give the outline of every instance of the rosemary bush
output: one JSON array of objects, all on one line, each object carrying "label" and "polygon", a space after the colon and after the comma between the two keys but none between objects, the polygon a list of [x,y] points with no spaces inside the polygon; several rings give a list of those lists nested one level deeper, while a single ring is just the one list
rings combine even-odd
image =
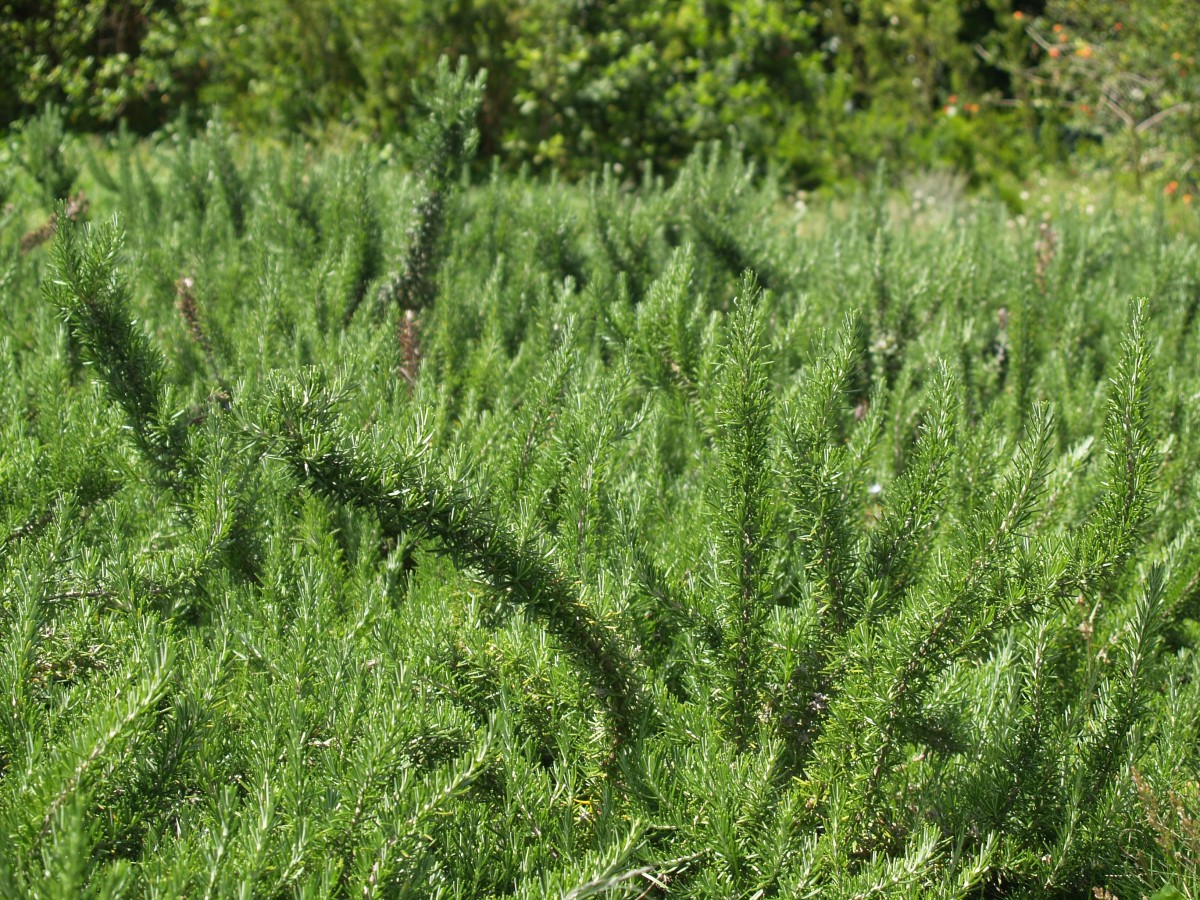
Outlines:
[{"label": "rosemary bush", "polygon": [[[581,188],[500,176],[449,195],[472,140],[461,128],[480,85],[445,67],[438,73],[415,180],[368,158],[242,148],[222,125],[151,148],[127,140],[93,159],[92,222],[60,213],[54,242],[21,253],[19,217],[0,220],[0,663],[8,696],[0,711],[0,894],[7,896],[1084,896],[1198,895],[1200,538],[1197,534],[1200,254],[1155,216],[1063,211],[1040,232],[1007,224],[1005,211],[979,202],[919,218],[890,204],[884,181],[813,229],[787,211],[773,182],[715,148],[695,154],[678,181],[627,184],[608,171]],[[33,189],[14,195],[19,211],[49,213]],[[395,303],[353,314],[370,296]]]}]

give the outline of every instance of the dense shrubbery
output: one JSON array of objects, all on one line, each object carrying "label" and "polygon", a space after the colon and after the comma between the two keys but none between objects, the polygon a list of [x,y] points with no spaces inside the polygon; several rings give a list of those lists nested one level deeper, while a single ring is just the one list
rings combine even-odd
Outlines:
[{"label": "dense shrubbery", "polygon": [[[880,0],[819,4],[790,0],[545,0],[519,4],[504,0],[363,0],[359,2],[262,0],[59,0],[27,9],[18,3],[4,6],[0,37],[14,52],[0,61],[0,122],[11,122],[38,113],[47,102],[64,105],[70,127],[110,129],[123,119],[141,133],[170,122],[184,105],[197,114],[218,105],[237,126],[250,131],[323,133],[345,129],[386,142],[410,130],[414,80],[443,54],[464,55],[491,74],[481,113],[482,155],[579,176],[611,163],[632,171],[649,159],[661,172],[676,169],[697,145],[713,139],[735,142],[756,158],[771,161],[804,186],[869,173],[881,156],[903,167],[952,166],[979,181],[1001,181],[1036,160],[1053,161],[1095,138],[1139,171],[1167,165],[1167,178],[1177,178],[1194,157],[1196,66],[1200,38],[1182,0],[1035,3]],[[1150,115],[1177,106],[1167,122],[1138,130]],[[1053,27],[1066,30],[1072,41],[1059,47]],[[1118,114],[1096,92],[1122,103]]]},{"label": "dense shrubbery", "polygon": [[1028,80],[1028,95],[1044,112],[1045,119],[1087,146],[1098,149],[1101,161],[1132,171],[1140,184],[1146,171],[1162,172],[1162,181],[1176,184],[1169,193],[1196,193],[1199,182],[1195,172],[1200,144],[1200,71],[1196,65],[1200,50],[1200,26],[1193,5],[1185,0],[1160,0],[1154,3],[1052,1],[1040,18],[1019,20],[1024,32],[1038,45],[1036,78]]},{"label": "dense shrubbery", "polygon": [[366,156],[237,149],[220,123],[147,152],[133,141],[94,161],[93,221],[66,205],[31,238],[24,228],[47,207],[22,179],[0,223],[0,665],[9,694],[0,711],[0,892],[7,896],[591,896],[1062,896],[1196,893],[1200,568],[1196,515],[1200,258],[1156,216],[1061,214],[1037,230],[1011,226],[1003,208],[957,203],[910,219],[888,203],[884,176],[844,214],[811,227],[779,205],[779,190],[725,151],[698,150],[672,186],[652,178],[635,188],[609,171],[573,188],[499,175],[466,190],[451,175],[472,145],[467,116],[480,85],[444,66],[427,101],[420,175],[403,179]]},{"label": "dense shrubbery", "polygon": [[192,97],[204,76],[188,45],[186,26],[201,6],[186,0],[164,4],[149,0],[11,0],[0,4],[0,40],[7,50],[0,60],[0,120],[6,124],[39,112],[48,103],[66,106],[73,127],[113,127],[122,119],[143,130],[153,129],[170,117],[174,104]]}]

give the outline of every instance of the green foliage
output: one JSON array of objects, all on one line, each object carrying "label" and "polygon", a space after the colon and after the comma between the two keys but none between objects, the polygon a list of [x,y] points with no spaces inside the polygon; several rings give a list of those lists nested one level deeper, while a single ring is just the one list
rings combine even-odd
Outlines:
[{"label": "green foliage", "polygon": [[[677,177],[627,185],[612,168],[581,187],[497,174],[472,186],[462,169],[482,82],[445,64],[429,86],[417,177],[405,177],[368,155],[244,147],[221,122],[147,146],[125,136],[93,157],[95,225],[61,216],[54,244],[20,252],[20,223],[0,217],[0,674],[9,691],[0,709],[0,893],[15,896],[637,896],[651,889],[682,896],[1194,896],[1200,687],[1200,566],[1196,252],[1156,214],[1055,210],[1044,228],[1029,228],[985,201],[920,212],[892,204],[884,180],[847,204],[800,213],[733,151],[702,147]],[[428,295],[410,307],[397,377],[397,331],[358,305],[390,282],[386,260],[409,261],[415,245],[429,249]],[[413,241],[429,196],[455,188],[429,245]],[[44,202],[32,178],[13,184],[21,209]]]},{"label": "green foliage", "polygon": [[55,244],[55,268],[47,285],[47,297],[56,305],[67,322],[84,361],[98,369],[109,394],[109,399],[123,410],[140,451],[161,477],[170,482],[186,480],[188,473],[179,470],[186,450],[179,414],[173,407],[165,379],[165,361],[157,348],[130,317],[127,286],[117,271],[116,260],[120,250],[120,237],[114,222],[94,232],[87,226],[83,235],[74,227],[64,226]]},{"label": "green foliage", "polygon": [[51,204],[68,196],[79,174],[78,168],[71,162],[66,145],[66,138],[61,110],[48,104],[39,116],[31,119],[24,123],[21,134],[21,151],[18,158],[26,171],[38,185],[46,203]]},{"label": "green foliage", "polygon": [[1041,15],[1023,22],[1035,68],[1030,92],[1049,111],[1048,115],[1091,143],[1105,161],[1133,172],[1140,188],[1145,173],[1161,171],[1161,181],[1174,185],[1168,195],[1196,193],[1195,148],[1200,132],[1200,70],[1195,66],[1200,48],[1200,29],[1188,4],[1175,0],[1138,4],[1122,0],[1093,3],[1057,0],[1047,4]]},{"label": "green foliage", "polygon": [[8,3],[0,20],[0,39],[15,50],[0,63],[0,124],[36,116],[46,103],[60,104],[72,126],[109,131],[124,121],[140,134],[218,109],[245,132],[381,138],[387,159],[422,122],[421,89],[442,56],[467,59],[492,75],[478,105],[481,157],[581,177],[610,164],[622,172],[679,170],[696,147],[714,141],[731,142],[804,188],[869,174],[881,157],[902,168],[946,167],[964,173],[973,184],[1007,185],[1035,162],[1052,162],[1102,146],[1103,159],[1125,162],[1141,176],[1157,170],[1192,190],[1200,43],[1185,0],[1019,3],[1009,0],[857,0],[821,6],[795,0],[541,0],[521,4],[500,0],[308,0],[300,5],[282,0],[57,0],[39,5]]},{"label": "green foliage", "polygon": [[183,24],[204,6],[195,2],[162,3],[155,0],[54,0],[35,4],[13,0],[0,6],[0,40],[8,50],[0,63],[0,121],[8,122],[39,111],[46,104],[65,104],[71,124],[84,126],[111,125],[124,118],[143,130],[161,123],[174,104],[188,99],[194,92],[193,79],[200,71],[195,60],[187,67],[182,50]]},{"label": "green foliage", "polygon": [[[451,70],[448,58],[441,57],[430,86],[420,97],[428,113],[414,133],[414,155],[422,185],[413,212],[413,221],[409,228],[401,268],[381,287],[380,298],[385,303],[394,302],[402,313],[431,306],[437,295],[436,277],[441,255],[440,245],[449,195],[453,186],[453,178],[474,154],[479,138],[475,122],[486,79],[485,71],[470,77],[466,59],[460,59],[456,70]],[[405,323],[402,318],[399,333],[402,353],[405,343]]]},{"label": "green foliage", "polygon": [[720,383],[717,411],[717,450],[720,460],[716,470],[714,539],[716,590],[720,596],[718,612],[725,637],[725,666],[729,685],[721,698],[722,718],[727,721],[734,744],[742,750],[753,733],[760,703],[764,626],[772,593],[769,582],[769,561],[772,549],[770,454],[773,405],[768,372],[765,362],[761,320],[757,313],[757,288],[751,279],[744,279],[738,290]]},{"label": "green foliage", "polygon": [[409,434],[405,448],[371,448],[342,433],[332,411],[332,400],[320,386],[305,381],[281,390],[253,429],[267,451],[273,451],[319,493],[341,503],[374,512],[385,540],[397,540],[412,533],[438,541],[442,550],[461,566],[481,572],[500,599],[528,608],[569,649],[609,709],[618,738],[628,741],[639,723],[639,692],[630,663],[610,629],[596,619],[548,557],[537,534],[515,533],[504,527],[481,499],[453,473],[431,472],[422,452],[429,439],[418,432]]}]

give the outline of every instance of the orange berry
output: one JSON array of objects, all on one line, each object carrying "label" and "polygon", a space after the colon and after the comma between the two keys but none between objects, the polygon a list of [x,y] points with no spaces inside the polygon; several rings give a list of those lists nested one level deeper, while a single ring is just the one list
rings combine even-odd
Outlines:
[{"label": "orange berry", "polygon": [[1164,193],[1168,196],[1173,196],[1178,189],[1179,185],[1178,181],[1172,180],[1165,186]]},{"label": "orange berry", "polygon": [[1061,55],[1059,49],[1056,47],[1051,47],[1048,52],[1049,56],[1053,58],[1057,58]]},{"label": "orange berry", "polygon": [[1091,47],[1087,45],[1083,45],[1076,50],[1076,55],[1084,59],[1091,58],[1093,54],[1093,51]]},{"label": "orange berry", "polygon": [[1063,27],[1060,23],[1055,23],[1052,28],[1053,32],[1058,33],[1063,32]]},{"label": "orange berry", "polygon": [[1024,20],[1024,13],[1019,10],[1013,13],[1013,19],[1019,21]]}]

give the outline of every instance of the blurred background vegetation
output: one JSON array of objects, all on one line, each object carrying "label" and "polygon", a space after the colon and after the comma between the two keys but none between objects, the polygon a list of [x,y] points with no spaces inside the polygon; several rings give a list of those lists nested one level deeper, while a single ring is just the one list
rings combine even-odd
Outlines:
[{"label": "blurred background vegetation", "polygon": [[839,3],[792,0],[267,0],[17,0],[0,4],[0,128],[15,132],[51,105],[67,131],[114,131],[120,123],[145,135],[183,119],[204,120],[217,108],[232,127],[251,136],[368,140],[386,148],[411,129],[413,80],[446,53],[489,71],[481,119],[480,163],[581,175],[607,164],[633,175],[651,161],[656,171],[670,173],[701,141],[722,140],[771,165],[799,189],[865,175],[883,158],[899,170],[953,169],[971,183],[1013,191],[1032,168],[1063,164],[1103,168],[1140,187],[1147,182],[1182,201],[1195,193],[1200,132],[1200,21],[1190,0],[848,0]]}]

